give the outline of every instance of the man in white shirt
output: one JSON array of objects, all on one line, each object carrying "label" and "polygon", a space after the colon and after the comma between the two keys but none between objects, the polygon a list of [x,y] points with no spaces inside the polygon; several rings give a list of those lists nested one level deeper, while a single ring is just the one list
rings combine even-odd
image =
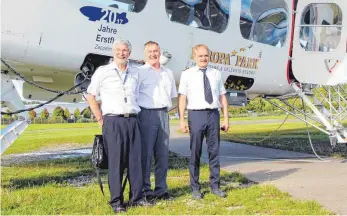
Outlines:
[{"label": "man in white shirt", "polygon": [[[108,65],[99,67],[92,76],[90,85],[87,90],[87,100],[92,111],[102,129],[103,138],[108,159],[108,179],[111,196],[110,204],[115,213],[125,212],[123,192],[121,184],[125,168],[129,169],[128,170],[131,191],[130,196],[129,205],[151,205],[143,199],[142,187],[141,148],[141,140],[140,133],[137,121],[137,113],[141,111],[137,103],[139,78],[138,69],[129,65],[128,58],[131,52],[131,45],[129,41],[125,40],[116,40],[113,46],[114,61]],[[101,100],[101,111],[95,98],[99,93]]]},{"label": "man in white shirt", "polygon": [[[139,75],[140,79],[139,98],[138,103],[141,108],[139,119],[142,142],[142,159],[143,181],[143,190],[145,195],[148,200],[159,199],[171,200],[173,198],[168,194],[166,181],[168,166],[169,142],[169,123],[168,110],[172,105],[171,99],[177,97],[176,85],[172,71],[161,65],[159,61],[160,55],[160,48],[157,42],[150,41],[145,44],[145,51],[144,49],[146,64],[140,68]],[[154,154],[155,162],[155,188],[153,192],[151,188],[150,174],[152,158]]]},{"label": "man in white shirt", "polygon": [[[221,130],[228,131],[229,126],[228,105],[225,93],[226,93],[220,71],[208,67],[209,59],[209,50],[206,45],[200,44],[193,47],[193,55],[196,66],[182,72],[179,89],[179,100],[180,128],[185,133],[190,132],[190,142],[191,156],[189,164],[190,178],[190,184],[193,191],[192,195],[194,199],[201,199],[202,195],[200,191],[199,176],[200,160],[202,149],[202,142],[205,135],[209,157],[210,175],[210,182],[211,192],[216,195],[222,197],[226,197],[226,194],[220,190],[220,166],[219,157],[220,135],[220,119],[219,108],[222,107],[224,115],[224,122]],[[186,99],[188,102],[187,106],[188,112],[188,116],[189,128],[184,119],[184,114],[186,106]]]}]

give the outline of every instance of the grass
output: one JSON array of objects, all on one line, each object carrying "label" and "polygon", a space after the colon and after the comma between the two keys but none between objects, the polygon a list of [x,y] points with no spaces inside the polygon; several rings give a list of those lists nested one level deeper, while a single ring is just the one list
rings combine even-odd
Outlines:
[{"label": "grass", "polygon": [[31,124],[25,132],[5,151],[4,155],[10,154],[14,154],[30,152],[37,151],[43,149],[52,147],[79,146],[84,145],[91,146],[93,139],[95,134],[101,134],[101,128],[95,123],[77,123],[75,124]]},{"label": "grass", "polygon": [[[90,214],[94,215],[113,214],[108,202],[109,195],[105,172],[103,175],[104,185],[106,189],[106,199],[101,193],[88,157],[81,157],[72,159],[60,159],[49,161],[33,162],[2,167],[1,180],[2,178],[1,209],[3,215],[22,214],[30,215],[69,214]],[[216,197],[208,193],[209,166],[203,165],[201,169],[200,180],[205,196],[202,201],[191,200],[191,192],[189,184],[188,160],[170,153],[170,165],[168,176],[169,191],[176,199],[172,201],[166,201],[158,202],[154,207],[144,207],[130,208],[126,214],[153,214],[157,215],[186,214],[232,214],[236,215],[247,214],[297,215],[334,214],[312,201],[299,201],[292,198],[286,193],[282,193],[274,187],[269,185],[251,185],[240,173],[221,173],[221,185],[228,195],[226,199]],[[129,190],[127,186],[125,193],[126,199]]]},{"label": "grass", "polygon": [[[259,146],[274,148],[293,151],[312,153],[306,129],[306,124],[302,122],[287,122],[268,139],[262,140],[267,137],[275,130],[279,127],[282,122],[281,120],[277,123],[266,123],[235,125],[231,122],[231,126],[228,133],[221,132],[221,139],[236,142]],[[347,150],[346,145],[338,144],[335,149],[332,148],[328,137],[328,135],[310,126],[309,129],[313,145],[318,154],[330,156],[338,155],[337,156],[347,157]]]}]

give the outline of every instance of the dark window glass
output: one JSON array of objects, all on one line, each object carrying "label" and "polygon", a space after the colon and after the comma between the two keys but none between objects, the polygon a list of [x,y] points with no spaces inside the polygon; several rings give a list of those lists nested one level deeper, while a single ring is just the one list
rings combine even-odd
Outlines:
[{"label": "dark window glass", "polygon": [[174,22],[177,22],[185,25],[203,29],[220,33],[222,33],[227,27],[229,16],[230,0],[166,0],[165,4],[166,6],[166,11],[170,20]]},{"label": "dark window glass", "polygon": [[240,28],[242,36],[246,39],[278,47],[282,47],[286,41],[287,37],[288,29],[288,12],[286,3],[283,0],[269,1],[265,3],[261,0],[242,0],[241,12],[240,19]]}]

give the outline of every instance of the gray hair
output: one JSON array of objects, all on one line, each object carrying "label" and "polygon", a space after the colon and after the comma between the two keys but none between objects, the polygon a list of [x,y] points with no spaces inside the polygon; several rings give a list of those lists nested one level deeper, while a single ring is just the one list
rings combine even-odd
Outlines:
[{"label": "gray hair", "polygon": [[126,45],[128,48],[130,53],[132,51],[132,47],[131,43],[127,40],[123,39],[116,39],[114,43],[113,44],[112,48],[115,49],[116,45],[119,44]]}]

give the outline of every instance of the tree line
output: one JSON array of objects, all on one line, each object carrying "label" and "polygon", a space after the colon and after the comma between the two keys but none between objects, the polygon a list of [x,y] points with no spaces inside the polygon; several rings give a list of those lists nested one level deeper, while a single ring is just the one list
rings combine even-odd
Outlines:
[{"label": "tree line", "polygon": [[[229,106],[229,112],[231,115],[246,114],[250,112],[257,113],[266,113],[271,114],[275,112],[277,113],[281,111],[274,107],[268,102],[264,99],[259,97],[250,101],[246,106],[242,107],[237,107]],[[51,115],[46,108],[38,115],[35,110],[30,111],[29,114],[31,120],[39,117],[43,119],[47,119],[57,117],[63,118],[65,120],[70,119],[71,115],[70,111],[66,108],[64,109],[58,105],[54,110]],[[91,111],[89,107],[81,111],[77,108],[74,110],[73,115],[75,119],[85,118],[86,119],[91,119],[92,115]],[[297,100],[292,99],[288,102],[294,104],[299,108],[302,108],[301,100]],[[169,113],[174,113],[178,111],[175,109]],[[4,117],[11,117],[8,115],[4,115]],[[286,107],[283,103],[281,106]],[[16,118],[16,116],[12,116],[12,118]],[[8,109],[7,112],[11,112]]]},{"label": "tree line", "polygon": [[[277,108],[273,106],[267,101],[264,98],[258,97],[249,101],[247,105],[243,107],[235,107],[229,106],[229,112],[231,116],[240,115],[246,115],[250,112],[259,114],[260,113],[271,115],[273,114],[284,113],[284,112]],[[40,116],[38,116],[35,110],[30,111],[29,113],[31,120],[39,117],[42,119],[46,119],[58,117],[67,120],[72,116],[67,108],[64,109],[58,105],[53,111],[51,115],[46,108],[40,113]],[[92,119],[92,113],[89,107],[81,111],[77,108],[75,109],[73,114],[75,119]],[[299,109],[303,108],[302,100],[299,98],[294,98],[287,101]],[[17,115],[10,116],[4,114],[2,118],[11,118],[18,119]],[[337,101],[333,101],[332,104],[337,110],[338,105]],[[279,102],[278,105],[284,108],[289,108],[284,104]],[[177,112],[177,108],[169,113],[173,114]],[[324,92],[324,96],[328,98],[328,92]],[[331,96],[338,97],[335,91]],[[343,97],[347,98],[347,94],[342,94]],[[343,102],[342,104],[344,108],[347,103]],[[324,105],[329,105],[325,102],[323,102]],[[323,101],[321,97],[317,98]],[[11,111],[7,109],[7,113]],[[293,111],[293,108],[288,110]],[[35,101],[30,103],[36,103]],[[347,89],[345,85],[345,89]]]},{"label": "tree line", "polygon": [[[36,111],[34,110],[29,111],[29,114],[31,121],[32,119],[40,117],[41,119],[58,118],[56,117],[62,118],[65,120],[71,118],[71,114],[68,108],[63,109],[62,107],[58,106],[53,110],[52,114],[49,113],[47,109],[48,108],[43,109],[39,115],[38,117],[38,115]],[[89,119],[92,117],[91,111],[89,107],[88,107],[80,112],[79,108],[76,108],[73,113],[73,117],[76,119],[84,118]],[[11,118],[18,119],[18,115],[12,115],[4,114],[3,117],[6,118]],[[8,109],[5,111],[8,113],[11,111]]]}]

